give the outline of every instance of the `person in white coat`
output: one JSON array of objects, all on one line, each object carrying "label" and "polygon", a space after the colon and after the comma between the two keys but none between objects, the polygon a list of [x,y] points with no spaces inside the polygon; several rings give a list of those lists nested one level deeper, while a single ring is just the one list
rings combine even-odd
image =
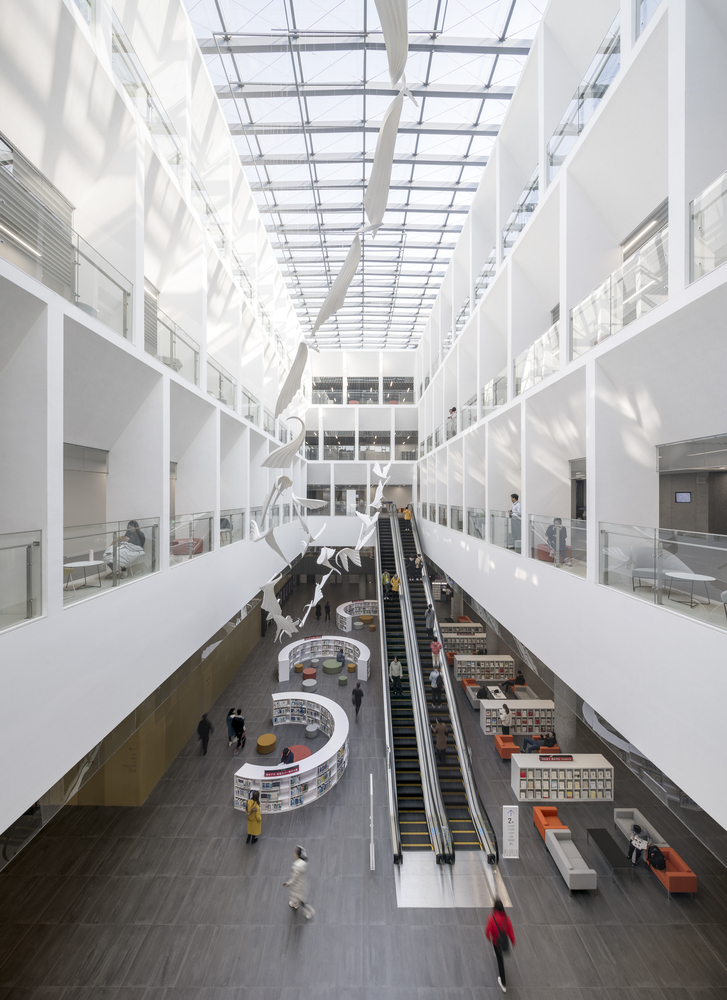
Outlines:
[{"label": "person in white coat", "polygon": [[505,704],[499,708],[499,716],[502,727],[502,734],[509,735],[512,722],[512,717],[508,706]]},{"label": "person in white coat", "polygon": [[308,862],[307,856],[303,847],[299,845],[295,847],[295,860],[291,868],[288,881],[284,885],[289,888],[289,906],[296,911],[301,904],[307,921],[316,913],[307,901],[308,895],[308,878],[307,874]]}]

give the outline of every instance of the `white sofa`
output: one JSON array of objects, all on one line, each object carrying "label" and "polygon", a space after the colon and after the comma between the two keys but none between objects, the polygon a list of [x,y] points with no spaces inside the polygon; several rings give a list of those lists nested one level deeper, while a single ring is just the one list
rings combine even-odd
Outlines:
[{"label": "white sofa", "polygon": [[597,871],[590,869],[571,839],[571,831],[567,829],[546,829],[545,836],[546,847],[551,855],[570,891],[577,890],[597,890]]},{"label": "white sofa", "polygon": [[661,836],[651,823],[637,809],[629,808],[614,808],[614,822],[615,826],[629,842],[631,838],[631,825],[635,823],[639,825],[649,833],[649,842],[656,845],[661,848],[669,846],[665,839]]}]

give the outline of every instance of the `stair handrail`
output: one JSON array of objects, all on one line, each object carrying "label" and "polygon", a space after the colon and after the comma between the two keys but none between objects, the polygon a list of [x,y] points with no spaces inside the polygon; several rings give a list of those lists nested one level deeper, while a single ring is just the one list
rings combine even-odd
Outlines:
[{"label": "stair handrail", "polygon": [[394,777],[393,758],[393,726],[388,671],[388,658],[381,578],[382,574],[379,531],[377,527],[375,553],[376,581],[376,589],[378,605],[380,658],[381,662],[382,685],[384,704],[384,721],[386,752],[386,775],[389,806],[389,817],[393,851],[393,864],[401,864],[403,859],[398,811],[398,794]]},{"label": "stair handrail", "polygon": [[431,839],[435,850],[437,863],[454,864],[454,843],[444,804],[434,757],[433,744],[424,688],[423,675],[414,625],[412,609],[398,519],[398,515],[389,515],[397,574],[400,579],[400,608],[403,627],[416,736],[422,777],[423,800]]},{"label": "stair handrail", "polygon": [[[441,675],[444,683],[453,733],[469,807],[476,831],[482,847],[487,854],[488,863],[495,864],[499,861],[499,849],[496,835],[478,791],[471,764],[468,745],[463,731],[453,685],[445,659],[446,654],[438,618],[436,624],[436,637],[442,647],[440,656],[442,663]],[[428,604],[434,607],[433,595],[417,525],[413,505],[410,505],[411,513],[411,527],[417,550],[424,563],[422,578]]]}]

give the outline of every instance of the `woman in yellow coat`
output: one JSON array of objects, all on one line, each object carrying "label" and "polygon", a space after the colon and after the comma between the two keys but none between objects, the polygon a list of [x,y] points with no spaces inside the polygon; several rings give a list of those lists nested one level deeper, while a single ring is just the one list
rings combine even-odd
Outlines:
[{"label": "woman in yellow coat", "polygon": [[246,804],[247,818],[247,838],[246,843],[250,843],[254,844],[257,840],[261,832],[261,812],[259,802],[259,791],[252,791],[251,795]]}]

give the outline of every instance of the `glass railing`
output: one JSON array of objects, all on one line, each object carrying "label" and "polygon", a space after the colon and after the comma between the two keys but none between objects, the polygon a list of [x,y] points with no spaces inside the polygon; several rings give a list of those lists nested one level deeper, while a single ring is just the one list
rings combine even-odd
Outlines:
[{"label": "glass railing", "polygon": [[220,511],[220,545],[222,546],[234,543],[245,539],[245,509],[240,508],[236,509],[228,509]]},{"label": "glass railing", "polygon": [[442,355],[445,356],[449,352],[453,345],[454,341],[454,334],[451,329],[445,336],[442,342]]},{"label": "glass railing", "polygon": [[20,183],[13,175],[12,150],[0,141],[0,255],[89,315],[102,322],[120,336],[127,339],[131,337],[132,322],[131,303],[133,286],[121,273]]},{"label": "glass railing", "polygon": [[[175,324],[173,320],[157,307],[156,314],[156,338],[149,330],[145,328],[145,350],[153,355],[162,363],[195,385],[199,385],[199,362],[200,356],[199,345]],[[146,320],[144,325],[148,327],[150,321]]]},{"label": "glass railing", "polygon": [[449,518],[450,516],[449,525],[451,529],[462,532],[463,530],[463,507],[453,506],[450,509]]},{"label": "glass railing", "polygon": [[282,507],[282,518],[283,524],[288,524],[291,520],[291,504],[284,504]]},{"label": "glass railing", "polygon": [[262,513],[263,509],[262,507],[253,507],[250,511],[250,524],[253,520],[257,524],[261,531],[264,530],[263,525]]},{"label": "glass railing", "polygon": [[207,392],[212,396],[233,410],[236,410],[236,380],[220,365],[208,355],[207,360]]},{"label": "glass railing", "polygon": [[462,306],[455,320],[454,327],[454,333],[456,339],[457,338],[469,320],[471,312],[470,307],[470,299],[468,297]]},{"label": "glass railing", "polygon": [[521,552],[521,535],[522,523],[520,518],[502,510],[490,510],[490,540],[491,544],[518,552]]},{"label": "glass railing", "polygon": [[480,271],[475,281],[474,290],[475,303],[478,303],[493,280],[497,270],[497,258],[496,249],[493,248]]},{"label": "glass railing", "polygon": [[433,436],[428,434],[426,441],[426,452],[428,453],[432,451],[433,443]]},{"label": "glass railing", "polygon": [[426,391],[430,383],[430,377],[429,373],[427,373],[424,378],[424,390]]},{"label": "glass railing", "polygon": [[388,462],[391,455],[391,445],[387,444],[363,444],[359,439],[358,450],[359,462]]},{"label": "glass railing", "polygon": [[723,264],[727,261],[727,170],[690,204],[690,280],[694,281]]},{"label": "glass railing", "polygon": [[498,407],[501,406],[507,402],[507,368],[506,368],[486,384],[482,391],[482,408],[483,416],[491,412]]},{"label": "glass railing", "polygon": [[636,30],[637,38],[642,33],[662,0],[638,0],[638,6]]},{"label": "glass railing", "polygon": [[432,379],[439,368],[439,356],[438,354],[433,357],[431,365],[431,373]]},{"label": "glass railing", "polygon": [[[362,405],[370,404],[379,405],[379,390],[378,379],[375,380],[371,380],[371,384],[363,385],[358,385],[352,384],[353,380],[349,380],[347,388],[347,399],[349,404]],[[368,380],[355,380],[358,382],[363,382]]]},{"label": "glass railing", "polygon": [[435,429],[434,436],[434,447],[436,448],[440,446],[444,441],[444,429],[441,424],[439,427]]},{"label": "glass railing", "polygon": [[508,255],[513,246],[529,221],[538,203],[539,195],[539,169],[537,165],[534,171],[520,196],[507,221],[502,231],[502,242],[503,258]]},{"label": "glass railing", "polygon": [[518,355],[514,363],[514,395],[520,394],[556,372],[559,367],[559,323],[555,322],[550,329],[537,340],[527,349]]},{"label": "glass railing", "polygon": [[257,399],[249,393],[243,388],[241,391],[241,408],[242,416],[254,424],[259,424],[260,414],[260,405]]},{"label": "glass railing", "polygon": [[93,0],[75,0],[76,7],[78,8],[87,24],[91,26],[93,22],[94,5]]},{"label": "glass railing", "polygon": [[7,533],[0,535],[0,631],[36,617],[42,615],[41,530],[36,531]]},{"label": "glass railing", "polygon": [[[365,498],[362,493],[358,498],[350,500],[340,496],[340,491],[337,490],[337,497],[335,501],[335,512],[336,516],[355,516],[357,512],[366,513],[366,503]],[[365,487],[363,491],[365,494]]]},{"label": "glass railing", "polygon": [[436,509],[436,505],[430,502],[429,507],[429,520],[435,524],[437,519]]},{"label": "glass railing", "polygon": [[416,461],[417,455],[417,439],[416,432],[412,432],[411,438],[406,441],[396,441],[395,446],[395,459],[398,461]]},{"label": "glass railing", "polygon": [[421,381],[419,384],[419,399],[421,399],[423,394],[423,384]]},{"label": "glass railing", "polygon": [[288,430],[286,426],[279,420],[278,427],[278,440],[283,444],[287,444],[288,440]]},{"label": "glass railing", "polygon": [[263,409],[263,428],[265,432],[274,437],[275,435],[275,417],[267,409]]},{"label": "glass railing", "polygon": [[724,602],[727,598],[727,535],[714,534],[606,523],[600,523],[600,583],[652,603],[658,604],[702,622],[727,630],[727,615]]},{"label": "glass railing", "polygon": [[438,507],[438,523],[443,526],[447,526],[447,506],[441,503]]},{"label": "glass railing", "polygon": [[487,520],[485,511],[481,508],[467,508],[467,534],[471,536],[482,540],[486,540],[486,528]]},{"label": "glass railing", "polygon": [[530,531],[530,557],[568,571],[574,575],[586,578],[586,521],[549,517],[538,515],[529,515]]},{"label": "glass railing", "polygon": [[134,521],[98,523],[64,528],[63,553],[63,603],[67,605],[90,596],[95,592],[107,590],[124,584],[134,579],[156,572],[159,568],[159,518],[148,518]]},{"label": "glass railing", "polygon": [[310,441],[306,439],[305,444],[305,458],[311,461],[318,461],[319,447],[317,440]]},{"label": "glass railing", "polygon": [[343,381],[341,377],[333,378],[317,377],[313,379],[312,390],[312,403],[326,405],[343,404],[344,400],[343,393]]},{"label": "glass railing", "polygon": [[627,260],[587,297],[571,310],[572,359],[579,357],[604,340],[618,332],[625,326],[649,312],[668,299],[668,227],[658,233]]},{"label": "glass railing", "polygon": [[393,379],[388,379],[385,377],[383,381],[383,404],[414,404],[414,386],[413,379],[405,379],[401,378]]},{"label": "glass railing", "polygon": [[353,461],[355,457],[353,435],[343,443],[339,440],[335,440],[335,435],[333,441],[324,439],[323,458],[329,461]]},{"label": "glass railing", "polygon": [[556,128],[548,144],[547,150],[550,181],[554,178],[565,159],[570,152],[584,128],[593,115],[620,69],[620,14],[617,14],[606,35],[602,41],[581,83],[575,92],[562,119]]},{"label": "glass railing", "polygon": [[448,440],[451,438],[455,437],[458,432],[457,423],[457,415],[453,415],[448,417],[446,421],[446,439]]},{"label": "glass railing", "polygon": [[461,409],[462,421],[462,428],[463,430],[476,423],[478,418],[477,413],[477,394],[475,393],[471,398],[464,403]]},{"label": "glass railing", "polygon": [[124,88],[152,136],[162,156],[169,164],[175,172],[179,172],[182,159],[182,143],[130,42],[117,16],[113,12],[112,33],[112,69],[120,85]]},{"label": "glass railing", "polygon": [[419,443],[419,456],[420,458],[424,456],[425,452],[425,441],[423,438]]},{"label": "glass railing", "polygon": [[213,512],[207,512],[184,515],[179,515],[170,519],[170,565],[175,565],[189,560],[210,551],[212,547]]}]

